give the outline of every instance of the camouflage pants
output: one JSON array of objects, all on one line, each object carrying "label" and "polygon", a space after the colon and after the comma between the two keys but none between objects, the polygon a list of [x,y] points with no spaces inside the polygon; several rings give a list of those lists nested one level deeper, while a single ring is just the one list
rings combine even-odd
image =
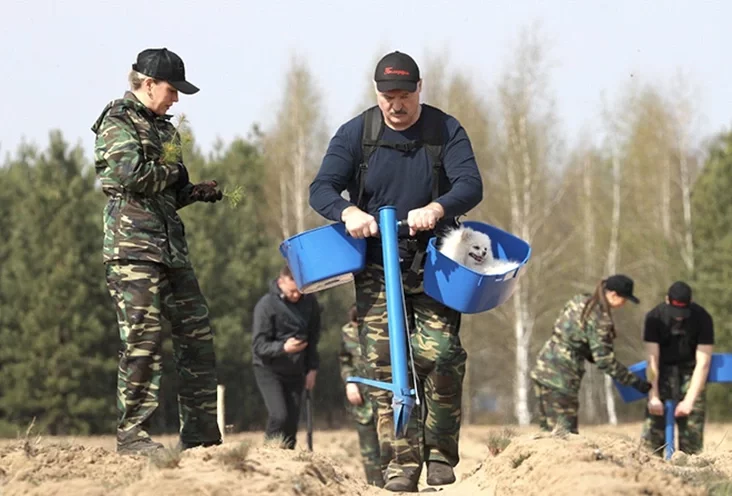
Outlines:
[{"label": "camouflage pants", "polygon": [[[404,283],[410,338],[417,375],[418,394],[423,402],[424,416],[418,406],[414,407],[404,438],[395,439],[391,393],[382,389],[370,388],[370,397],[376,403],[377,417],[377,429],[385,481],[397,476],[406,476],[413,480],[419,479],[423,461],[442,461],[454,466],[459,462],[458,445],[461,415],[462,386],[467,355],[459,340],[460,313],[446,307],[425,294],[420,283],[418,287],[410,287]],[[370,264],[355,277],[356,299],[362,349],[373,379],[385,382],[392,382],[384,274],[384,268],[378,265]]]},{"label": "camouflage pants", "polygon": [[[383,487],[384,483],[381,463],[379,442],[376,427],[376,423],[373,415],[368,422],[364,423],[357,420],[356,424],[359,440],[360,452],[364,466],[365,473],[368,484]],[[366,401],[364,406],[372,407],[370,402]]]},{"label": "camouflage pants", "polygon": [[216,444],[221,439],[216,416],[216,392],[217,382],[212,330],[210,326],[207,303],[201,292],[193,270],[189,268],[171,269],[159,264],[134,261],[127,263],[108,263],[106,269],[107,286],[115,305],[122,348],[120,354],[117,395],[118,420],[117,429],[118,441],[148,436],[149,419],[157,408],[162,368],[162,332],[163,318],[170,322],[176,369],[178,377],[178,396],[181,442],[188,446]]},{"label": "camouflage pants", "polygon": [[537,400],[537,406],[540,429],[547,432],[560,431],[577,434],[578,432],[578,421],[579,397],[563,393],[534,381],[534,390]]},{"label": "camouflage pants", "polygon": [[[703,389],[698,396],[688,417],[676,417],[678,449],[686,454],[697,454],[701,452],[703,447],[703,436],[705,423],[706,401],[706,389]],[[663,456],[666,443],[665,436],[665,415],[651,415],[646,408],[642,436],[645,445],[659,456]],[[689,387],[693,370],[680,373],[680,399],[685,395]],[[659,378],[659,389],[661,400],[665,401],[672,398],[670,383]]]}]

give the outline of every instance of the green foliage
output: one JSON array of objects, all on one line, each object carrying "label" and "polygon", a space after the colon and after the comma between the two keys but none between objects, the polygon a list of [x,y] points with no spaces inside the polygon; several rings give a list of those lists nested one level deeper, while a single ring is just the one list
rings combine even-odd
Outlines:
[{"label": "green foliage", "polygon": [[192,133],[185,114],[180,114],[177,121],[176,131],[170,141],[164,142],[161,159],[164,164],[174,164],[183,161],[184,150],[187,150],[191,145],[193,141]]},{"label": "green foliage", "polygon": [[[194,142],[194,138],[188,120],[184,114],[180,114],[177,120],[176,130],[171,140],[163,143],[161,158],[162,162],[166,164],[173,164],[182,162],[187,152],[192,152]],[[226,188],[222,192],[224,197],[226,197],[231,207],[236,208],[242,198],[243,192],[242,186],[238,185],[230,191]]]},{"label": "green foliage", "polygon": [[[75,435],[113,433],[115,423],[115,391],[119,337],[114,309],[106,288],[104,268],[101,258],[102,227],[101,216],[106,199],[95,185],[94,169],[83,159],[82,149],[69,147],[58,133],[52,133],[48,150],[40,151],[31,146],[22,146],[0,171],[0,231],[0,399],[0,436],[13,437],[34,417],[36,428],[42,433]],[[219,148],[211,158],[199,155],[192,135],[185,141],[186,161],[192,177],[216,180],[237,198],[235,211],[217,204],[197,203],[179,211],[185,223],[193,263],[203,292],[209,302],[216,343],[219,382],[226,386],[226,423],[239,430],[263,427],[267,415],[253,376],[251,361],[251,329],[253,308],[275,277],[284,262],[277,249],[280,239],[273,236],[272,222],[263,189],[264,164],[257,144],[240,139]],[[316,396],[316,416],[324,416],[328,424],[340,423],[344,414],[342,388],[328,388],[332,381],[339,381],[337,354],[340,324],[348,301],[334,290],[321,298],[326,313],[321,368]],[[153,433],[178,431],[177,384],[168,324],[164,328],[164,368],[160,409],[153,419]]]},{"label": "green foliage", "polygon": [[99,252],[101,243],[100,216],[102,205],[94,188],[94,175],[85,171],[81,150],[69,150],[59,134],[53,132],[49,149],[43,153],[20,153],[18,158],[1,171],[4,192],[1,201],[5,226],[1,249],[0,286],[0,420],[21,424],[36,416],[39,428],[52,434],[84,434],[110,428],[114,419],[109,393],[114,389],[115,363],[109,359],[117,354],[114,343],[115,321],[104,287],[104,271]]},{"label": "green foliage", "polygon": [[252,311],[257,301],[267,290],[268,286],[278,271],[282,260],[276,249],[277,242],[266,235],[266,225],[270,220],[260,206],[264,201],[261,185],[263,162],[255,146],[238,138],[226,150],[210,158],[194,172],[202,178],[212,178],[224,184],[240,184],[245,191],[235,211],[213,204],[198,204],[180,211],[185,225],[193,263],[203,292],[209,302],[213,326],[215,331],[219,381],[227,387],[226,400],[229,424],[234,424],[236,430],[242,429],[266,416],[253,375],[251,364],[251,333]]},{"label": "green foliage", "polygon": [[226,197],[229,201],[230,206],[233,208],[237,207],[242,198],[243,194],[243,188],[240,186],[236,186],[231,192],[226,189],[222,192],[224,197]]},{"label": "green foliage", "polygon": [[[732,311],[729,304],[732,299],[732,199],[729,193],[732,187],[732,132],[721,136],[712,146],[704,169],[697,180],[692,194],[694,225],[695,256],[694,299],[708,310],[714,319],[715,331],[715,351],[731,350],[732,346]],[[709,392],[710,416],[713,419],[727,418],[732,407],[732,396],[727,385],[710,385]]]}]

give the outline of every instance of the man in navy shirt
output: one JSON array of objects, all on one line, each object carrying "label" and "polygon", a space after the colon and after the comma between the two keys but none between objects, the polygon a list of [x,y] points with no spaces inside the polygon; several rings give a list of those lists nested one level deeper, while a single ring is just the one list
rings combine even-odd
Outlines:
[{"label": "man in navy shirt", "polygon": [[672,399],[678,402],[674,413],[679,430],[679,450],[688,454],[696,454],[702,450],[706,407],[705,386],[710,366],[714,340],[713,319],[703,307],[692,301],[692,291],[688,284],[678,281],[670,286],[664,303],[659,304],[646,315],[644,330],[644,340],[648,356],[648,379],[652,383],[643,431],[643,439],[651,449],[661,456],[665,440],[664,401]]},{"label": "man in navy shirt", "polygon": [[[427,241],[482,201],[482,181],[467,133],[456,119],[438,109],[419,103],[422,82],[417,64],[408,54],[393,52],[383,57],[376,67],[374,80],[378,105],[342,125],[331,140],[319,172],[310,186],[310,204],[320,214],[331,221],[342,221],[351,236],[367,239],[367,268],[355,276],[358,319],[362,324],[360,337],[372,379],[389,382],[391,375],[383,265],[377,218],[379,207],[395,206],[398,219],[407,219],[409,233],[401,233],[399,244],[410,337],[420,396],[426,410],[424,420],[418,411],[412,413],[405,438],[395,440],[390,393],[380,389],[369,389],[378,411],[378,431],[386,490],[416,492],[423,462],[427,463],[427,481],[431,486],[455,482],[453,467],[458,463],[458,443],[461,413],[462,384],[467,356],[458,336],[460,313],[448,308],[423,293],[423,256]],[[371,156],[364,156],[361,137],[368,137],[372,121],[380,125],[380,136],[373,144]],[[340,195],[348,190],[350,201]],[[435,145],[441,153],[435,158]]]}]

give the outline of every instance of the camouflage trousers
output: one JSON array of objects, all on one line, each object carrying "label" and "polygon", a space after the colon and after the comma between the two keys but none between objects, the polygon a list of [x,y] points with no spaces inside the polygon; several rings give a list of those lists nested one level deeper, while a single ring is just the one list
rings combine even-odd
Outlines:
[{"label": "camouflage trousers", "polygon": [[164,319],[170,322],[175,363],[178,379],[178,400],[181,442],[187,446],[218,444],[221,440],[216,414],[216,394],[217,382],[212,330],[210,326],[207,303],[201,292],[193,270],[189,268],[171,269],[160,264],[134,261],[106,264],[106,276],[108,289],[115,305],[121,342],[120,358],[118,372],[117,403],[118,415],[117,432],[118,442],[148,436],[149,421],[159,404],[158,397],[162,372],[162,332]]},{"label": "camouflage trousers", "polygon": [[[419,406],[414,407],[404,438],[395,438],[391,392],[382,389],[369,388],[370,398],[375,402],[377,413],[377,430],[385,482],[396,476],[405,476],[415,481],[420,477],[423,461],[440,461],[456,466],[459,461],[458,446],[461,415],[462,386],[467,356],[459,338],[460,313],[446,307],[425,294],[421,283],[416,287],[410,287],[403,281],[412,349],[417,376],[417,393],[423,403],[421,415]],[[362,349],[372,379],[385,382],[392,382],[384,274],[383,266],[370,264],[355,277],[356,300]],[[410,384],[413,379],[410,369]]]},{"label": "camouflage trousers", "polygon": [[576,395],[567,394],[533,381],[535,395],[537,399],[537,405],[539,425],[541,430],[549,432],[557,431],[578,434],[578,421],[579,399]]},{"label": "camouflage trousers", "polygon": [[[678,432],[675,437],[678,441],[678,450],[688,454],[699,454],[703,448],[703,436],[705,423],[706,403],[706,389],[703,389],[695,401],[690,415],[686,417],[676,417]],[[665,415],[651,415],[646,407],[644,424],[642,430],[642,438],[646,446],[659,456],[663,456],[666,444],[665,435]],[[659,389],[660,397],[663,402],[673,397],[670,382],[663,380],[663,374],[659,380]],[[693,370],[680,372],[680,397],[682,400],[689,387]]]},{"label": "camouflage trousers", "polygon": [[[376,423],[374,415],[372,415],[354,418],[359,439],[360,452],[364,468],[365,474],[368,484],[380,487],[383,487],[384,483],[380,455],[380,447],[376,427]],[[353,409],[372,409],[373,407],[369,400],[365,399],[364,404]]]}]

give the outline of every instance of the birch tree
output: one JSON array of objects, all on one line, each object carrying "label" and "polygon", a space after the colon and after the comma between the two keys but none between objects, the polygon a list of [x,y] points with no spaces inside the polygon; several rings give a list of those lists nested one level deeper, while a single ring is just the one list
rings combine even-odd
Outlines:
[{"label": "birch tree", "polygon": [[[609,137],[612,162],[612,210],[610,227],[611,231],[607,254],[607,259],[605,273],[609,275],[615,274],[617,270],[619,245],[621,186],[621,178],[622,170],[617,143],[617,137],[615,129],[611,129]],[[617,425],[617,416],[612,387],[612,379],[607,375],[605,375],[605,391],[608,422],[612,425]]]},{"label": "birch tree", "polygon": [[504,174],[495,176],[497,196],[492,195],[492,207],[503,202],[509,208],[490,210],[485,205],[486,218],[532,244],[532,258],[518,282],[511,300],[498,309],[496,314],[504,316],[510,323],[515,342],[514,385],[514,414],[520,426],[528,425],[531,418],[529,407],[529,381],[531,340],[537,320],[549,313],[554,318],[560,302],[552,292],[560,282],[563,265],[559,262],[572,237],[572,226],[565,224],[559,216],[553,215],[564,194],[561,182],[557,181],[554,172],[558,169],[561,141],[557,135],[554,113],[554,101],[549,92],[549,64],[541,37],[533,30],[524,32],[512,64],[505,72],[499,85],[499,106],[501,117],[496,154],[497,170]]},{"label": "birch tree", "polygon": [[[479,167],[484,175],[491,167],[489,150],[490,130],[488,104],[469,77],[464,75],[468,71],[464,68],[450,70],[449,57],[444,53],[428,57],[422,65],[426,69],[422,70],[423,84],[422,101],[446,112],[458,120],[468,134]],[[466,425],[472,421],[472,400],[475,393],[483,389],[492,378],[481,373],[485,359],[483,352],[487,347],[480,337],[486,335],[486,326],[480,316],[466,315],[461,326],[461,338],[463,345],[468,351],[470,358],[467,363],[463,387],[463,421]],[[467,215],[472,218],[476,218],[473,212]],[[491,384],[490,389],[495,389],[495,384]]]},{"label": "birch tree", "polygon": [[687,276],[693,275],[695,270],[695,264],[692,215],[692,188],[699,171],[699,165],[704,159],[701,152],[694,147],[693,143],[695,139],[699,116],[698,110],[695,106],[696,100],[694,88],[682,74],[677,74],[671,90],[670,112],[672,121],[671,126],[671,135],[673,155],[678,162],[680,196],[682,208],[682,219],[680,232],[676,233],[676,239],[680,247],[680,255],[685,267]]},{"label": "birch tree", "polygon": [[[593,178],[595,161],[591,151],[587,150],[582,155],[581,161],[582,189],[583,235],[583,253],[584,257],[583,270],[583,276],[586,281],[590,281],[596,278],[596,261],[597,257],[596,246],[596,219],[593,207],[595,199]],[[596,369],[592,364],[585,363],[586,374],[584,384],[584,401],[589,419],[593,422],[597,419],[597,410],[594,398],[594,388]]]},{"label": "birch tree", "polygon": [[326,130],[320,92],[305,62],[293,57],[285,81],[284,91],[275,125],[264,135],[264,151],[268,177],[268,190],[271,201],[270,207],[277,216],[277,223],[282,239],[307,230],[323,221],[314,214],[308,205],[309,185],[321,163],[327,144]]},{"label": "birch tree", "polygon": [[[562,217],[578,227],[578,232],[573,241],[561,258],[571,263],[563,266],[562,279],[566,288],[559,288],[565,299],[578,293],[590,293],[600,279],[605,275],[606,265],[606,242],[610,234],[605,219],[612,206],[611,175],[607,169],[608,162],[586,134],[580,140],[569,161],[567,170],[563,175],[563,180],[567,185],[567,193],[560,206]],[[595,423],[601,418],[600,411],[605,404],[604,374],[592,363],[584,362],[585,373],[580,390],[580,422]]]}]

